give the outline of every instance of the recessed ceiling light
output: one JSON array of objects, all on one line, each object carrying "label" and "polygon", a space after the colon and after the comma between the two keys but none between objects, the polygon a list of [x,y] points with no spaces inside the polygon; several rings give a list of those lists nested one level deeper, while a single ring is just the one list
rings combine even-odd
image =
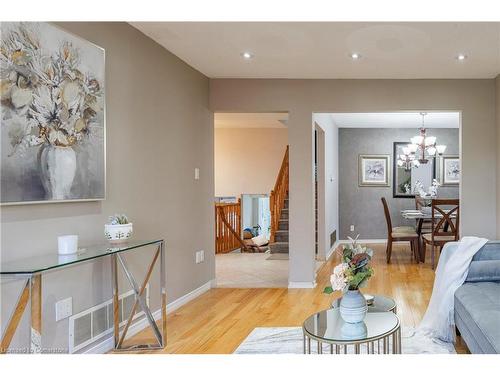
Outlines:
[{"label": "recessed ceiling light", "polygon": [[253,58],[253,54],[247,51],[245,53],[244,51],[241,55],[244,59],[248,60],[252,58]]},{"label": "recessed ceiling light", "polygon": [[362,56],[358,53],[351,53],[350,55],[351,59],[356,60],[360,59],[361,57]]},{"label": "recessed ceiling light", "polygon": [[467,55],[463,54],[458,54],[456,58],[457,60],[462,61],[466,59],[467,57]]}]

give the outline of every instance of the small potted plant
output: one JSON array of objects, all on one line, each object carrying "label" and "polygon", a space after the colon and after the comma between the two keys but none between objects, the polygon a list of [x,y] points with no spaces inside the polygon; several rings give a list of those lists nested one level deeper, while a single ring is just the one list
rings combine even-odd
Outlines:
[{"label": "small potted plant", "polygon": [[369,263],[373,254],[373,250],[362,246],[356,242],[359,236],[354,239],[348,237],[352,243],[343,246],[341,253],[342,262],[334,268],[333,274],[331,276],[331,286],[325,288],[324,293],[331,294],[334,290],[342,291],[343,295],[340,304],[340,314],[344,321],[348,323],[357,323],[362,322],[367,312],[367,303],[365,297],[360,293],[359,289],[365,286],[374,272]]},{"label": "small potted plant", "polygon": [[133,230],[132,222],[130,223],[126,215],[122,214],[115,214],[111,216],[110,215],[108,224],[105,224],[105,230],[104,232],[107,239],[112,243],[120,243],[125,242],[131,237]]}]

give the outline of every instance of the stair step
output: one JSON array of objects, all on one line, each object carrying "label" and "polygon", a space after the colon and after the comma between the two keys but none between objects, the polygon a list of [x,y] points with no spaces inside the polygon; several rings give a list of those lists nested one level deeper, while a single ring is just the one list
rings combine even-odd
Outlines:
[{"label": "stair step", "polygon": [[289,233],[288,230],[279,230],[275,232],[275,240],[278,242],[288,242],[289,237]]},{"label": "stair step", "polygon": [[269,245],[270,251],[272,253],[288,253],[289,251],[289,243],[287,242],[275,242]]},{"label": "stair step", "polygon": [[288,230],[289,228],[289,223],[287,219],[285,220],[280,220],[278,226],[278,230]]}]

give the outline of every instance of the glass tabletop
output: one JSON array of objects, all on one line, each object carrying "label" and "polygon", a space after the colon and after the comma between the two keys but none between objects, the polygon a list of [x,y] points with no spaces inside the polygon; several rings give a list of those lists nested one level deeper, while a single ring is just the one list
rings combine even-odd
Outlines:
[{"label": "glass tabletop", "polygon": [[382,312],[368,311],[368,312],[363,322],[354,324],[345,322],[340,315],[340,311],[337,307],[316,313],[305,320],[303,327],[306,333],[315,338],[326,341],[336,342],[371,341],[384,336],[388,334],[399,326],[399,319],[393,312]]},{"label": "glass tabletop", "polygon": [[[377,312],[382,312],[393,311],[396,307],[396,302],[392,298],[380,295],[374,295],[371,303],[367,298],[368,311]],[[338,308],[340,305],[341,297],[336,299],[332,303],[332,308]],[[364,294],[365,298],[369,296]]]},{"label": "glass tabletop", "polygon": [[88,246],[79,248],[77,253],[69,255],[59,255],[55,249],[54,253],[0,263],[0,275],[19,274],[33,274],[74,264],[109,255],[113,253],[118,253],[154,244],[158,244],[164,240],[158,239],[146,241],[129,241],[125,243],[115,244],[108,243]]}]

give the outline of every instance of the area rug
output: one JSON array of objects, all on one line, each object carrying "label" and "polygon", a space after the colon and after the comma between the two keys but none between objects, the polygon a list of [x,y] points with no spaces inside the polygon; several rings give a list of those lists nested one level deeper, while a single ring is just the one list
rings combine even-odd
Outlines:
[{"label": "area rug", "polygon": [[[236,354],[303,354],[303,337],[302,328],[298,327],[256,327],[245,339],[234,352]],[[456,354],[453,344],[431,339],[427,337],[416,334],[414,329],[410,327],[402,327],[402,350],[403,354]],[[323,354],[330,354],[329,345],[323,344]],[[317,354],[317,344],[312,342],[311,345],[311,351]],[[352,344],[348,348],[348,353],[353,353]],[[366,344],[362,349],[366,351]]]}]

